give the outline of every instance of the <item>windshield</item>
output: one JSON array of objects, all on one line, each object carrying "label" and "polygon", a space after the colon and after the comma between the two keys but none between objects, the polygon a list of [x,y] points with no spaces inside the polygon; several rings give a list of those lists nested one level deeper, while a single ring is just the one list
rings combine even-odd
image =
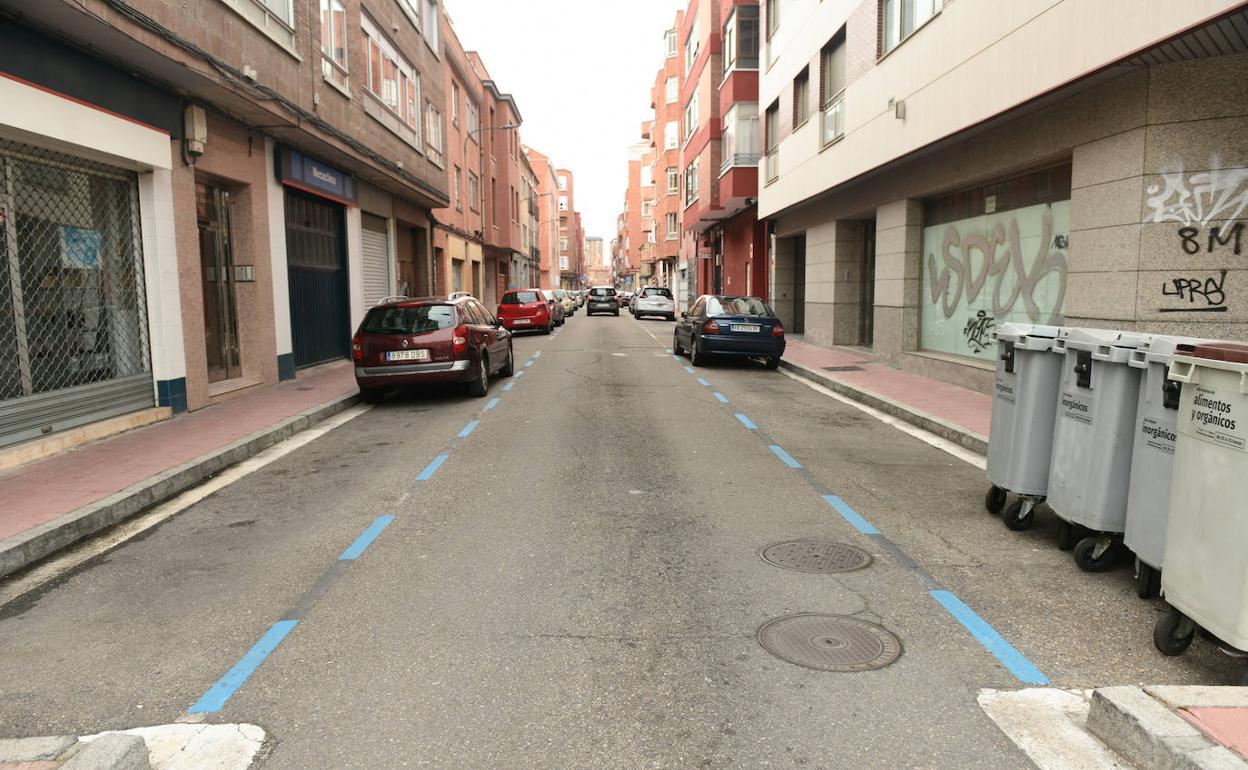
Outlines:
[{"label": "windshield", "polygon": [[532,291],[512,291],[505,294],[501,299],[500,304],[508,305],[523,304],[541,301],[537,293]]},{"label": "windshield", "polygon": [[362,331],[369,333],[386,334],[417,334],[431,332],[452,327],[455,319],[454,308],[450,305],[433,304],[417,306],[396,306],[375,308],[368,313],[362,326]]},{"label": "windshield", "polygon": [[726,315],[769,316],[773,315],[769,307],[758,298],[754,297],[710,297],[707,302],[707,316]]},{"label": "windshield", "polygon": [[591,290],[591,294],[598,297],[607,297],[614,296],[616,292],[611,288],[596,288]]},{"label": "windshield", "polygon": [[559,299],[563,299],[567,298],[567,292],[563,290],[555,290],[555,294]]},{"label": "windshield", "polygon": [[663,288],[645,288],[642,293],[642,297],[653,297],[660,296],[670,299],[672,296],[670,290]]}]

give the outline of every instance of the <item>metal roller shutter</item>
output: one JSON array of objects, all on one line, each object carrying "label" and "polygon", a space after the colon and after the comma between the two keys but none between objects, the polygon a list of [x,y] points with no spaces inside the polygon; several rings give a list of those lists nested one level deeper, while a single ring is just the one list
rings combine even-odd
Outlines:
[{"label": "metal roller shutter", "polygon": [[362,284],[365,307],[371,307],[390,295],[390,266],[387,221],[383,218],[368,214],[362,214]]}]

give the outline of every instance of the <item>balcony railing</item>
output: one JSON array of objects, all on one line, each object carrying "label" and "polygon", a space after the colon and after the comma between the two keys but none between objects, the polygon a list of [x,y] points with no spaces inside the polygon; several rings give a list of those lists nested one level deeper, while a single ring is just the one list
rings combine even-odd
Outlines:
[{"label": "balcony railing", "polygon": [[822,144],[825,146],[839,139],[844,135],[845,125],[845,110],[844,99],[845,91],[841,90],[822,108],[821,130]]},{"label": "balcony railing", "polygon": [[726,155],[721,166],[721,175],[734,166],[745,166],[750,167],[757,166],[762,153],[755,151],[753,152],[739,152]]},{"label": "balcony railing", "polygon": [[778,150],[772,149],[765,154],[765,180],[768,184],[778,178]]}]

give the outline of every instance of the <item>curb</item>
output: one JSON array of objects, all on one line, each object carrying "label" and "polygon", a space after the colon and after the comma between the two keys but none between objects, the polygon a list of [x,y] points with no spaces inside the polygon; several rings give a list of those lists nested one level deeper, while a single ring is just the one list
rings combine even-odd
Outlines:
[{"label": "curb", "polygon": [[181,465],[167,470],[109,496],[19,534],[0,541],[0,579],[84,538],[103,530],[198,484],[229,466],[236,464],[350,407],[360,400],[359,393],[352,393],[314,407]]},{"label": "curb", "polygon": [[947,421],[870,391],[821,374],[806,367],[781,359],[780,366],[800,377],[817,383],[839,394],[860,402],[943,438],[978,454],[987,455],[988,440],[985,436],[955,425]]},{"label": "curb", "polygon": [[1207,700],[1206,696],[1213,690],[1232,691],[1226,697],[1238,696],[1240,701],[1244,700],[1242,693],[1234,693],[1241,688],[1147,688],[1121,686],[1096,689],[1093,693],[1087,724],[1089,730],[1125,759],[1142,768],[1172,768],[1184,770],[1248,770],[1248,763],[1224,746],[1216,744],[1172,709],[1182,702],[1193,707],[1196,703],[1184,697],[1181,691],[1191,689],[1195,701]]}]

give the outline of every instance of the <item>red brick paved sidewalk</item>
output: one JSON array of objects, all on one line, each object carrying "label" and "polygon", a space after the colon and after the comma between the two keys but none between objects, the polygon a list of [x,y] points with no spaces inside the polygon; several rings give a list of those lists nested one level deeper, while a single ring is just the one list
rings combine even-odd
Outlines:
[{"label": "red brick paved sidewalk", "polygon": [[0,472],[0,543],[106,498],[139,483],[234,443],[315,407],[340,400],[358,390],[348,361],[301,374],[296,380],[255,389],[199,411],[82,446],[74,450]]},{"label": "red brick paved sidewalk", "polygon": [[[866,356],[850,350],[824,348],[790,338],[785,346],[784,365],[799,374],[826,381],[837,391],[860,400],[978,451],[985,451],[991,416],[991,396],[865,360]],[[851,367],[858,367],[862,370],[829,371],[828,367]]]}]

